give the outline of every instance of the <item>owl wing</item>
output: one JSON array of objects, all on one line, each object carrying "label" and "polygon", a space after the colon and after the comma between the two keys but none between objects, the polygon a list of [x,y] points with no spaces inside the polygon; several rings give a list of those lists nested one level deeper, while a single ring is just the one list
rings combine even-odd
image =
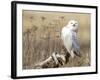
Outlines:
[{"label": "owl wing", "polygon": [[66,27],[65,29],[62,29],[62,36],[61,34],[62,40],[63,42],[65,47],[70,54],[72,47],[72,33],[70,31],[70,29],[69,31]]},{"label": "owl wing", "polygon": [[72,32],[72,47],[74,51],[77,55],[80,55],[80,48],[79,41],[77,37],[77,34],[74,32]]}]

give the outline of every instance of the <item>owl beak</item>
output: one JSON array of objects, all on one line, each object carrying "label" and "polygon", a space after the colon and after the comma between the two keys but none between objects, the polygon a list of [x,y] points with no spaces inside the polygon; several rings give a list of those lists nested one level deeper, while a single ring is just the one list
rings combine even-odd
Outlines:
[{"label": "owl beak", "polygon": [[75,27],[75,24],[72,25]]}]

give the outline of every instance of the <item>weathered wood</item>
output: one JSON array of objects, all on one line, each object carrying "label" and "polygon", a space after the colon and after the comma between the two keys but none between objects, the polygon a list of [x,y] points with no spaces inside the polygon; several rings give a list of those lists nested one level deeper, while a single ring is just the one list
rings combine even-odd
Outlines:
[{"label": "weathered wood", "polygon": [[58,52],[53,52],[52,55],[45,60],[41,62],[36,64],[34,67],[37,68],[53,68],[61,66],[65,64],[66,62],[66,55],[57,53]]}]

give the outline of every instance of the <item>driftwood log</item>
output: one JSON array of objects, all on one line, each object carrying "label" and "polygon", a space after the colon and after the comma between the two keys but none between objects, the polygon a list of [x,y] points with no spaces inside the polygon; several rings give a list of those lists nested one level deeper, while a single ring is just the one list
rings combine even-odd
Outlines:
[{"label": "driftwood log", "polygon": [[65,54],[60,54],[56,52],[53,52],[52,55],[45,60],[39,63],[35,64],[34,68],[38,69],[45,68],[56,68],[62,66],[66,63],[69,56]]}]

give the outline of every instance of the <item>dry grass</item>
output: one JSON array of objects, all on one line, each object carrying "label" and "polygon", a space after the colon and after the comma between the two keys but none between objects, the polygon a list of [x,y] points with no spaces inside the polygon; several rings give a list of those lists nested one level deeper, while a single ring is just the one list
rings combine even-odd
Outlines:
[{"label": "dry grass", "polygon": [[62,67],[67,67],[84,66],[89,66],[90,64],[90,25],[90,14],[74,13],[69,13],[51,12],[45,12],[27,11],[23,11],[23,35],[23,54],[23,69],[32,69],[34,65],[35,64],[44,60],[49,57],[52,53],[52,52],[56,51],[60,53],[61,53],[63,44],[62,43],[60,35],[61,30],[63,26],[67,25],[68,21],[71,19],[75,19],[79,22],[80,28],[79,26],[79,31],[78,35],[80,39],[80,41],[82,57],[80,58],[76,56],[74,59],[69,58],[69,60],[67,64]]}]

